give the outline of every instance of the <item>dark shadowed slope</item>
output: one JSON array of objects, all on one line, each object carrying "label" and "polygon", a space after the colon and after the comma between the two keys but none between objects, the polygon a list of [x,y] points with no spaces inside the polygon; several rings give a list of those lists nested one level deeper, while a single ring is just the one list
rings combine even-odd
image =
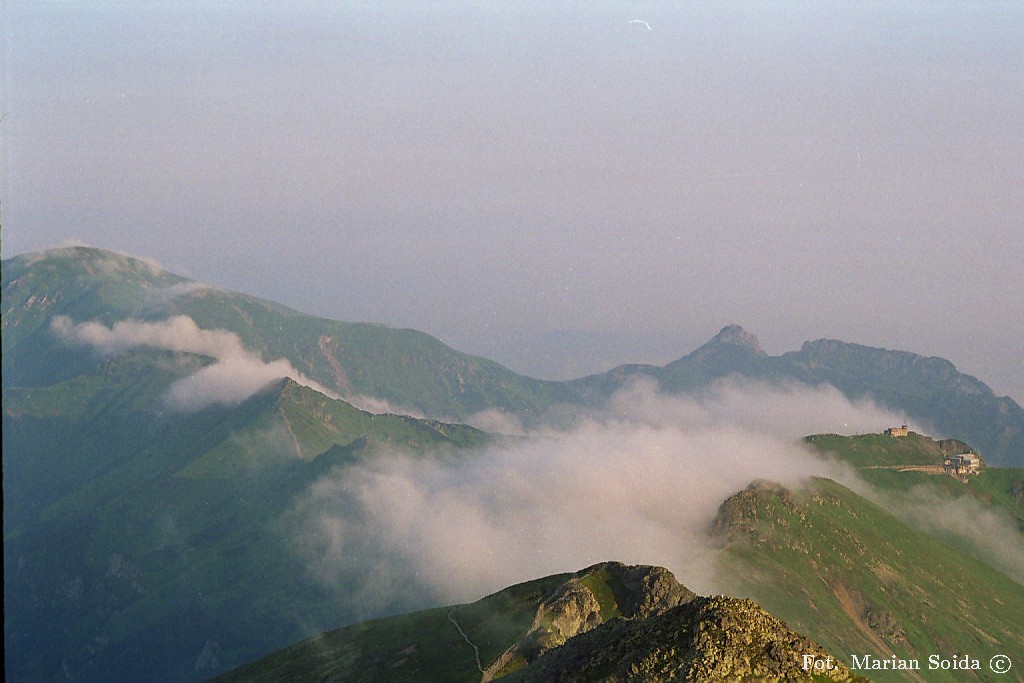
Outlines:
[{"label": "dark shadowed slope", "polygon": [[[158,374],[137,385],[123,379],[136,373],[140,359],[128,356],[110,362],[92,373],[50,387],[3,390],[5,670],[10,681],[55,680],[68,674],[82,681],[124,680],[185,681],[216,673],[318,630],[367,617],[360,602],[339,600],[333,591],[313,579],[298,547],[307,540],[288,522],[297,498],[325,473],[374,456],[377,447],[395,447],[429,456],[484,442],[485,435],[470,428],[394,415],[372,415],[284,379],[272,384],[238,406],[214,406],[188,414],[155,412],[162,389]],[[428,604],[425,598],[371,609],[407,609]]]}]

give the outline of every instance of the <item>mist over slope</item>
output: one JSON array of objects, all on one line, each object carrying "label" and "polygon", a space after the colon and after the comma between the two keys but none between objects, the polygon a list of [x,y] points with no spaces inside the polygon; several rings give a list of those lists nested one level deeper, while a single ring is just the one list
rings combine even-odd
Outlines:
[{"label": "mist over slope", "polygon": [[357,564],[363,568],[368,586],[357,592],[385,601],[390,585],[445,602],[467,600],[508,584],[615,557],[626,562],[666,566],[697,591],[711,593],[722,589],[715,573],[715,546],[707,533],[722,501],[755,479],[766,478],[796,486],[811,475],[853,479],[845,468],[821,459],[799,439],[807,431],[870,430],[895,418],[870,403],[853,404],[831,387],[772,386],[723,380],[698,399],[663,394],[647,381],[615,394],[601,411],[578,414],[571,429],[530,432],[524,437],[473,453],[470,457],[436,460],[398,451],[377,454],[372,460],[337,469],[311,486],[294,508],[297,551],[307,556],[312,576],[350,599]]},{"label": "mist over slope", "polygon": [[202,330],[190,317],[178,315],[159,322],[121,320],[109,328],[99,322],[74,323],[66,316],[53,317],[50,327],[54,335],[70,344],[93,347],[106,357],[136,347],[146,347],[199,355],[214,359],[212,363],[173,384],[165,397],[165,404],[173,410],[194,411],[216,403],[237,404],[253,395],[271,381],[286,377],[332,398],[338,398],[337,394],[299,372],[286,358],[266,362],[244,345],[236,334],[222,330]]}]

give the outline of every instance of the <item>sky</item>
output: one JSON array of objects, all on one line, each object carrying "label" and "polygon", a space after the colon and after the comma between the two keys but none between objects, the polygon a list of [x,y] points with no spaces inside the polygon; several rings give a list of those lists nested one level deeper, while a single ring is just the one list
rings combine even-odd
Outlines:
[{"label": "sky", "polygon": [[742,324],[773,354],[797,349],[804,340],[827,338],[945,357],[1003,394],[1024,399],[1024,2],[485,3],[21,2],[0,3],[3,39],[0,204],[2,257],[76,242],[154,258],[172,271],[327,317],[419,328],[454,346],[537,376],[574,377],[628,362],[666,362],[692,351],[728,323]]}]

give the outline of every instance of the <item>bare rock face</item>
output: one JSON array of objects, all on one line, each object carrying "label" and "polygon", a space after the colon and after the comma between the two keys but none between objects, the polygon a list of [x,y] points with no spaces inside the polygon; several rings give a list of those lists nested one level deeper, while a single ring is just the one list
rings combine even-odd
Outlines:
[{"label": "bare rock face", "polygon": [[553,591],[538,608],[530,630],[507,650],[484,673],[484,681],[497,677],[512,662],[527,664],[536,660],[547,652],[560,647],[576,636],[591,631],[615,617],[644,618],[658,614],[694,599],[696,595],[680,584],[669,570],[660,567],[642,566],[629,566],[616,562],[600,563],[580,571]]},{"label": "bare rock face", "polygon": [[758,355],[765,355],[758,339],[753,335],[740,326],[735,325],[729,325],[722,329],[709,343],[720,346],[732,346],[746,349]]},{"label": "bare rock face", "polygon": [[600,605],[593,592],[577,579],[573,578],[561,586],[551,598],[539,607],[533,626],[528,635],[534,637],[538,653],[559,646],[577,634],[587,631],[603,623]]},{"label": "bare rock face", "polygon": [[641,618],[614,619],[575,637],[559,647],[544,653],[527,667],[504,678],[511,683],[526,683],[557,680],[566,683],[587,681],[645,683],[661,683],[671,681],[811,681],[811,674],[803,668],[805,654],[813,660],[827,662],[832,667],[815,673],[833,681],[854,681],[859,679],[818,644],[795,632],[751,601],[724,597],[698,597],[678,606]]},{"label": "bare rock face", "polygon": [[616,565],[614,570],[623,591],[617,597],[619,608],[623,616],[631,618],[643,618],[660,613],[694,599],[697,595],[679,583],[670,571],[662,567]]}]

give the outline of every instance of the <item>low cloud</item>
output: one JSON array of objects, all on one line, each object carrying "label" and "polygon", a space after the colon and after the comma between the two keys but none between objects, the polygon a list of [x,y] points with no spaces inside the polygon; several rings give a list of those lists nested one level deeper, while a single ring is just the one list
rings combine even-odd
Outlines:
[{"label": "low cloud", "polygon": [[195,281],[186,281],[164,287],[151,287],[140,292],[140,296],[144,298],[146,306],[159,306],[196,292],[212,290],[216,291],[220,289],[210,284]]},{"label": "low cloud", "polygon": [[359,409],[377,415],[384,414],[403,415],[421,419],[428,419],[426,415],[416,409],[401,406],[397,406],[384,399],[362,394],[347,394],[341,397],[347,402]]},{"label": "low cloud", "polygon": [[579,415],[571,429],[539,433],[477,452],[434,458],[381,452],[318,481],[297,501],[289,519],[295,546],[318,581],[338,589],[339,599],[360,618],[403,607],[474,599],[509,584],[610,559],[667,566],[691,589],[707,593],[722,589],[714,568],[716,548],[707,532],[722,500],[761,477],[794,487],[810,476],[847,477],[846,470],[817,456],[801,443],[803,434],[824,431],[878,431],[898,418],[870,404],[852,403],[831,387],[781,388],[730,382],[718,385],[699,399],[660,394],[651,384],[640,383],[614,396],[597,415]]},{"label": "low cloud", "polygon": [[524,425],[517,417],[497,408],[491,408],[475,413],[463,421],[472,427],[495,434],[521,436],[527,435]]},{"label": "low cloud", "polygon": [[1017,582],[1024,585],[1024,537],[1018,529],[1017,523],[1003,510],[986,506],[977,499],[966,495],[954,499],[930,486],[922,485],[897,495],[869,490],[863,493],[875,502],[906,522],[934,536],[945,538],[979,556]]},{"label": "low cloud", "polygon": [[238,336],[231,331],[201,329],[189,316],[178,315],[159,322],[129,320],[120,321],[110,327],[95,321],[76,324],[67,316],[57,316],[51,323],[51,332],[67,342],[91,347],[108,356],[136,347],[148,347],[207,356],[215,361],[193,374],[174,383],[164,397],[168,408],[183,411],[199,410],[212,404],[237,404],[251,396],[272,381],[286,377],[334,398],[336,394],[296,370],[287,359],[277,359],[267,362],[243,344]]}]

